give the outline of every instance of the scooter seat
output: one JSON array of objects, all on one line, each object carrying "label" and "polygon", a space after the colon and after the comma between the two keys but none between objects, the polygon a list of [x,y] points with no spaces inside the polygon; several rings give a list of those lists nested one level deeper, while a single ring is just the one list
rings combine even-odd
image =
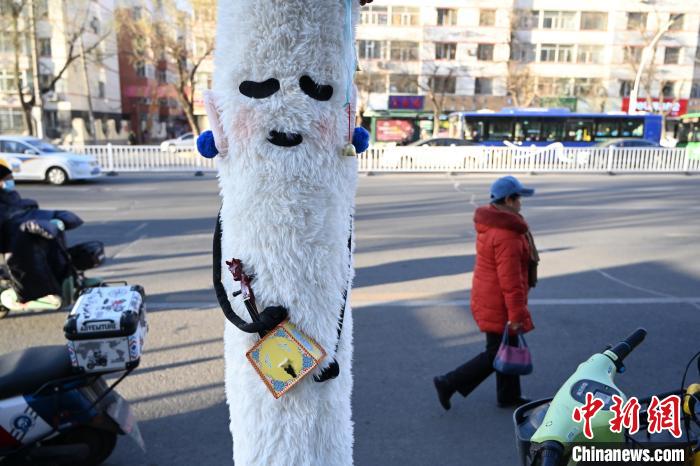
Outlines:
[{"label": "scooter seat", "polygon": [[49,381],[69,376],[75,373],[72,367],[67,346],[40,346],[5,354],[0,356],[0,400],[19,395],[30,394]]}]

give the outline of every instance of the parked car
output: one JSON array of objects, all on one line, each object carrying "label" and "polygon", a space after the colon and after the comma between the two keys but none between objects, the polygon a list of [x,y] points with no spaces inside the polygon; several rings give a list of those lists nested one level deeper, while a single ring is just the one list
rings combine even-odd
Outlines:
[{"label": "parked car", "polygon": [[432,147],[439,146],[437,147],[454,146],[464,146],[475,145],[471,142],[463,139],[451,138],[438,137],[436,138],[432,138],[416,141],[406,146],[428,146]]},{"label": "parked car", "polygon": [[34,137],[22,136],[4,136],[0,137],[0,158],[7,162],[13,169],[13,175],[16,180],[44,180],[51,184],[61,185],[73,180],[92,179],[101,176],[101,169],[95,157],[91,155],[80,155],[66,151],[50,143]]},{"label": "parked car", "polygon": [[644,139],[632,138],[613,138],[615,139],[610,139],[597,143],[595,147],[605,147],[607,148],[611,147],[620,148],[647,148],[662,147],[661,145],[653,141],[648,140]]},{"label": "parked car", "polygon": [[194,134],[191,132],[187,132],[176,138],[163,141],[160,146],[162,151],[168,151],[175,148],[180,147],[193,147],[195,143]]}]

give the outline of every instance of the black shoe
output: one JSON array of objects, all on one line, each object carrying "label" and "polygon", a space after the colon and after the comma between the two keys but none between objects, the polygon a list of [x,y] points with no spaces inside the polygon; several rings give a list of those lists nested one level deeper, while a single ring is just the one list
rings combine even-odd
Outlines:
[{"label": "black shoe", "polygon": [[436,376],[433,380],[435,388],[436,388],[439,400],[440,403],[445,410],[449,410],[451,408],[450,397],[454,394],[454,390],[450,386],[448,382],[444,376]]},{"label": "black shoe", "polygon": [[523,405],[531,402],[532,400],[521,396],[511,401],[503,402],[499,401],[498,403],[498,407],[503,408],[517,408]]}]

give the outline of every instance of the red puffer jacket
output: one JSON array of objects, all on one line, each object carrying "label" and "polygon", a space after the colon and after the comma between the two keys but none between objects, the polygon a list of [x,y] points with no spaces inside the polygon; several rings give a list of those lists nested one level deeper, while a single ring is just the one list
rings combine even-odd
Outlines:
[{"label": "red puffer jacket", "polygon": [[530,246],[525,234],[529,228],[526,222],[520,215],[500,210],[493,205],[477,208],[474,216],[475,228],[477,232],[476,249],[476,259],[471,296],[471,306],[474,319],[482,332],[502,333],[507,322],[519,322],[523,324],[522,331],[527,332],[534,328],[527,305],[528,289],[528,266],[530,255]]}]

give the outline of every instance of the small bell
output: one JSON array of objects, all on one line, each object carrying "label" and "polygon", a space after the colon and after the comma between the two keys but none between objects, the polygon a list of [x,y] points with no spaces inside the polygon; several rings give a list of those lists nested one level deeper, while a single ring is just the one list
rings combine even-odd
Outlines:
[{"label": "small bell", "polygon": [[356,150],[353,144],[349,143],[344,146],[343,151],[343,155],[347,157],[356,157],[357,155]]}]

